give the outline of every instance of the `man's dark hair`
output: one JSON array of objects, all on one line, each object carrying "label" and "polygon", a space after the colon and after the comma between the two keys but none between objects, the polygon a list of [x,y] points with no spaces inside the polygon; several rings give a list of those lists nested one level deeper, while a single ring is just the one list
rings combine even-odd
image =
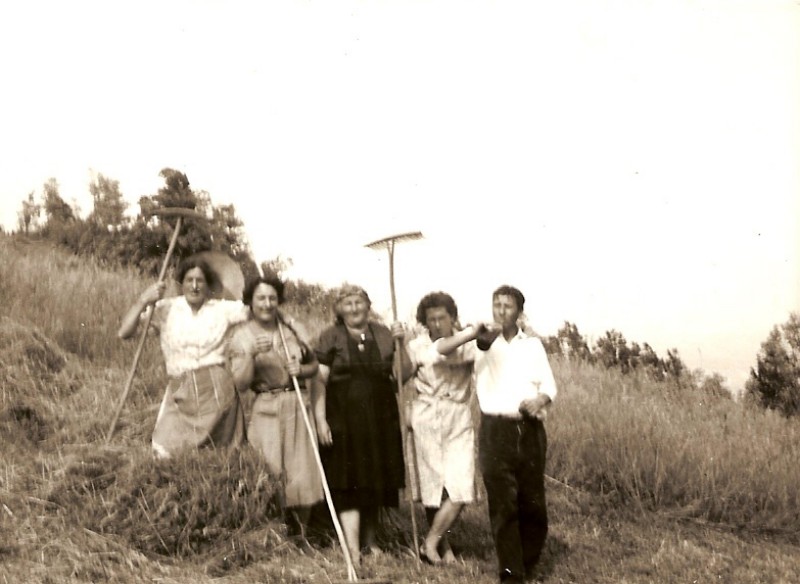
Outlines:
[{"label": "man's dark hair", "polygon": [[510,296],[514,298],[518,309],[521,313],[524,309],[525,298],[521,291],[515,287],[507,285],[503,285],[494,290],[492,297],[493,299],[501,295]]}]

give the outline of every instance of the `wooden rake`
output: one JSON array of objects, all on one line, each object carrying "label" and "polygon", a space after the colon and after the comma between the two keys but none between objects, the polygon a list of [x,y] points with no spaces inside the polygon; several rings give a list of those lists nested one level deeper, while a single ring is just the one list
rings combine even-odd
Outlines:
[{"label": "wooden rake", "polygon": [[[205,216],[193,209],[176,207],[165,207],[148,212],[148,216],[169,217],[177,217],[176,223],[165,258],[158,276],[158,283],[163,281],[182,226],[183,219],[194,219],[205,220]],[[114,434],[123,407],[131,388],[151,322],[154,310],[150,309],[147,315],[146,320],[122,394],[104,443],[109,444]]]},{"label": "wooden rake", "polygon": [[[396,322],[398,317],[395,287],[394,264],[394,255],[396,243],[421,239],[423,235],[420,231],[397,234],[370,243],[364,246],[374,250],[383,249],[388,250],[390,287],[393,318]],[[415,463],[416,459],[413,444],[409,445],[412,451],[410,456],[408,442],[406,438],[407,430],[403,404],[401,403],[399,409],[400,426],[403,434],[403,445],[407,470],[410,480],[416,475],[417,471]],[[406,489],[410,509],[414,553],[418,566],[421,561],[416,520],[415,507],[412,489],[410,487]],[[395,373],[398,396],[401,397],[403,384],[401,372],[400,339],[395,339]]]}]

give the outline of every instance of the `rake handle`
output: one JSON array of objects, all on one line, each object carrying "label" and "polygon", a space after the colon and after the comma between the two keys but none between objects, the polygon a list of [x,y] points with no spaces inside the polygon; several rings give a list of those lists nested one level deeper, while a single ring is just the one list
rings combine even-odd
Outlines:
[{"label": "rake handle", "polygon": [[[154,310],[150,310],[147,315],[143,331],[142,331],[130,370],[119,402],[106,437],[105,443],[109,444],[114,434],[122,409],[130,391],[132,384],[152,319]],[[178,216],[168,249],[158,277],[158,283],[162,282],[165,276],[169,261],[174,250],[182,224],[182,216]]]},{"label": "rake handle", "polygon": [[[400,403],[398,408],[401,433],[405,434],[402,441],[409,480],[412,480],[412,476],[416,471],[416,457],[409,458],[409,449],[414,449],[413,440],[410,444],[406,438],[409,434],[406,424],[402,399],[402,389],[403,385],[402,378],[401,339],[395,338],[394,343],[395,374],[397,386],[397,392]],[[393,320],[397,321],[398,315],[395,286],[394,267],[394,248],[395,240],[390,240],[387,245],[389,260],[390,289],[392,306]],[[412,490],[409,486],[406,490],[410,509],[414,553],[418,566],[421,561],[416,520],[415,507]]]}]

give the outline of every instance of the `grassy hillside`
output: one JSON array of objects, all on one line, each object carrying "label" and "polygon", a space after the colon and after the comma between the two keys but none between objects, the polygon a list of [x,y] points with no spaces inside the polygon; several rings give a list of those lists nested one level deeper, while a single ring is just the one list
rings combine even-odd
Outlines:
[{"label": "grassy hillside", "polygon": [[[164,463],[151,460],[148,444],[162,390],[163,368],[155,338],[149,341],[112,445],[103,443],[136,346],[114,337],[120,317],[146,283],[130,272],[109,272],[43,245],[0,239],[0,576],[6,582],[327,582],[346,578],[338,547],[324,534],[314,549],[302,549],[287,538],[273,495],[277,487],[251,450],[229,455],[204,450]],[[574,363],[555,362],[554,368],[561,393],[547,423],[549,440],[548,493],[552,522],[540,576],[543,582],[792,582],[800,572],[800,430],[799,423],[671,386]],[[495,567],[484,502],[467,509],[452,537],[461,562],[452,568],[415,567],[409,548],[411,538],[408,507],[386,513],[381,541],[387,553],[366,559],[360,576],[403,582],[493,582]],[[317,315],[311,329],[323,326]]]}]

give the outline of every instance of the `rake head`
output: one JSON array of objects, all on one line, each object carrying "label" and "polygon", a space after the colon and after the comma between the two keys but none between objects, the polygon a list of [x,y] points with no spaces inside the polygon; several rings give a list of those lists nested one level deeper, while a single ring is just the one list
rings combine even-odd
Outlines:
[{"label": "rake head", "polygon": [[399,242],[410,241],[420,239],[424,236],[419,230],[415,232],[409,232],[393,235],[367,244],[364,246],[373,249],[382,249],[394,245],[394,243]]}]

